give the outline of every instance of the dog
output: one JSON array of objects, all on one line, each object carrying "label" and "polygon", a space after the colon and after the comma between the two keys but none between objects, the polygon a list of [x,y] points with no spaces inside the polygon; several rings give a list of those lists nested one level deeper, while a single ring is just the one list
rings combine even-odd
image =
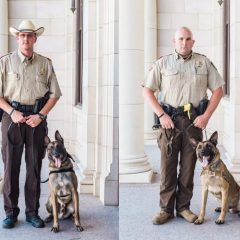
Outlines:
[{"label": "dog", "polygon": [[55,141],[51,142],[48,136],[45,137],[45,145],[47,149],[47,153],[49,161],[49,183],[50,195],[46,204],[46,208],[49,214],[49,215],[45,220],[45,222],[49,222],[53,220],[53,226],[51,230],[55,233],[59,231],[59,224],[58,219],[65,219],[73,216],[74,223],[76,227],[77,231],[83,231],[83,228],[80,223],[79,202],[79,198],[77,189],[78,185],[77,177],[73,169],[72,158],[70,154],[68,154],[64,145],[64,141],[58,130],[55,133]]},{"label": "dog", "polygon": [[201,210],[197,220],[193,224],[202,224],[204,221],[206,206],[208,192],[211,192],[221,203],[221,208],[217,207],[214,211],[221,212],[219,218],[214,222],[217,224],[223,224],[225,219],[226,214],[228,210],[233,213],[237,213],[238,211],[239,204],[240,188],[227,168],[223,162],[220,157],[220,153],[217,147],[218,139],[218,133],[214,132],[211,136],[209,140],[200,142],[192,138],[190,140],[192,144],[196,149],[196,155],[202,166],[201,180],[202,184],[202,199]]}]

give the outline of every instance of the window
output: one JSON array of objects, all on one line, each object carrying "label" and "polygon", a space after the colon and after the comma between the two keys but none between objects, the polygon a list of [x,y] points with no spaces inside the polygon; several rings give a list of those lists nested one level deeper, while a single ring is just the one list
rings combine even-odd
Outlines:
[{"label": "window", "polygon": [[77,14],[76,33],[76,105],[82,105],[82,86],[83,66],[83,7],[82,0],[77,0],[77,10],[76,14]]},{"label": "window", "polygon": [[224,3],[223,23],[223,76],[225,80],[224,90],[224,94],[227,96],[231,95],[230,94],[230,0],[225,0]]}]

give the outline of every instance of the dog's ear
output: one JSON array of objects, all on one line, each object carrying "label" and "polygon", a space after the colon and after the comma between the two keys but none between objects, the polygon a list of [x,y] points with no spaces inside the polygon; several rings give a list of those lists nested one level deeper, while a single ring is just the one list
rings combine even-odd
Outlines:
[{"label": "dog's ear", "polygon": [[60,143],[64,144],[64,141],[58,130],[56,130],[55,134],[55,138],[56,140],[62,142]]},{"label": "dog's ear", "polygon": [[46,148],[47,146],[50,142],[50,138],[47,136],[45,136],[44,140],[44,144]]},{"label": "dog's ear", "polygon": [[190,142],[194,149],[196,148],[199,142],[198,140],[194,138],[190,138],[190,140],[189,138]]},{"label": "dog's ear", "polygon": [[218,143],[218,133],[216,130],[211,136],[209,140],[209,141],[215,145],[215,147]]}]

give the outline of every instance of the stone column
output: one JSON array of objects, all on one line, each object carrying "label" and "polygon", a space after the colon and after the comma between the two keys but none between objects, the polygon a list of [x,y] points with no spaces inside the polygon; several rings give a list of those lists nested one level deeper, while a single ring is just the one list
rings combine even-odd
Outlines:
[{"label": "stone column", "polygon": [[127,183],[147,183],[151,181],[152,175],[152,169],[148,161],[148,157],[144,152],[144,106],[142,94],[142,89],[141,85],[144,78],[144,0],[121,0],[119,3],[119,81],[120,85],[119,92],[119,149],[120,153],[119,174],[119,181]]},{"label": "stone column", "polygon": [[[157,4],[156,0],[144,0],[144,7],[145,11],[144,18],[145,31],[144,38],[145,42],[144,43],[145,57],[144,62],[145,60],[145,75],[146,75],[150,68],[152,64],[156,61],[157,57]],[[144,139],[147,140],[152,140],[156,139],[157,135],[152,129],[152,127],[154,123],[154,114],[151,108],[147,102],[145,102],[144,105]]]},{"label": "stone column", "polygon": [[1,0],[0,3],[0,57],[8,52],[8,5],[7,0]]}]

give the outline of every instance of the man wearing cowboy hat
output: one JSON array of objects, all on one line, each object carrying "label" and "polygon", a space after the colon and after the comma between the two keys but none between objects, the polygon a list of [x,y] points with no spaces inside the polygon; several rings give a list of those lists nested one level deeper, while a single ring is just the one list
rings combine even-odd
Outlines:
[{"label": "man wearing cowboy hat", "polygon": [[14,228],[20,210],[18,206],[19,190],[19,176],[23,146],[25,145],[26,176],[25,187],[26,221],[31,223],[35,227],[39,228],[44,227],[44,222],[38,215],[40,192],[40,174],[42,162],[45,153],[44,138],[47,133],[47,126],[46,119],[47,115],[54,106],[60,97],[61,93],[53,68],[51,60],[38,54],[33,51],[34,44],[36,43],[37,39],[44,31],[43,27],[36,29],[33,23],[29,20],[23,20],[17,28],[10,27],[10,33],[15,36],[19,46],[17,50],[4,56],[0,60],[0,108],[4,111],[2,119],[2,156],[4,164],[4,186],[3,190],[4,202],[4,208],[6,213],[6,217],[3,221],[3,228]]}]

